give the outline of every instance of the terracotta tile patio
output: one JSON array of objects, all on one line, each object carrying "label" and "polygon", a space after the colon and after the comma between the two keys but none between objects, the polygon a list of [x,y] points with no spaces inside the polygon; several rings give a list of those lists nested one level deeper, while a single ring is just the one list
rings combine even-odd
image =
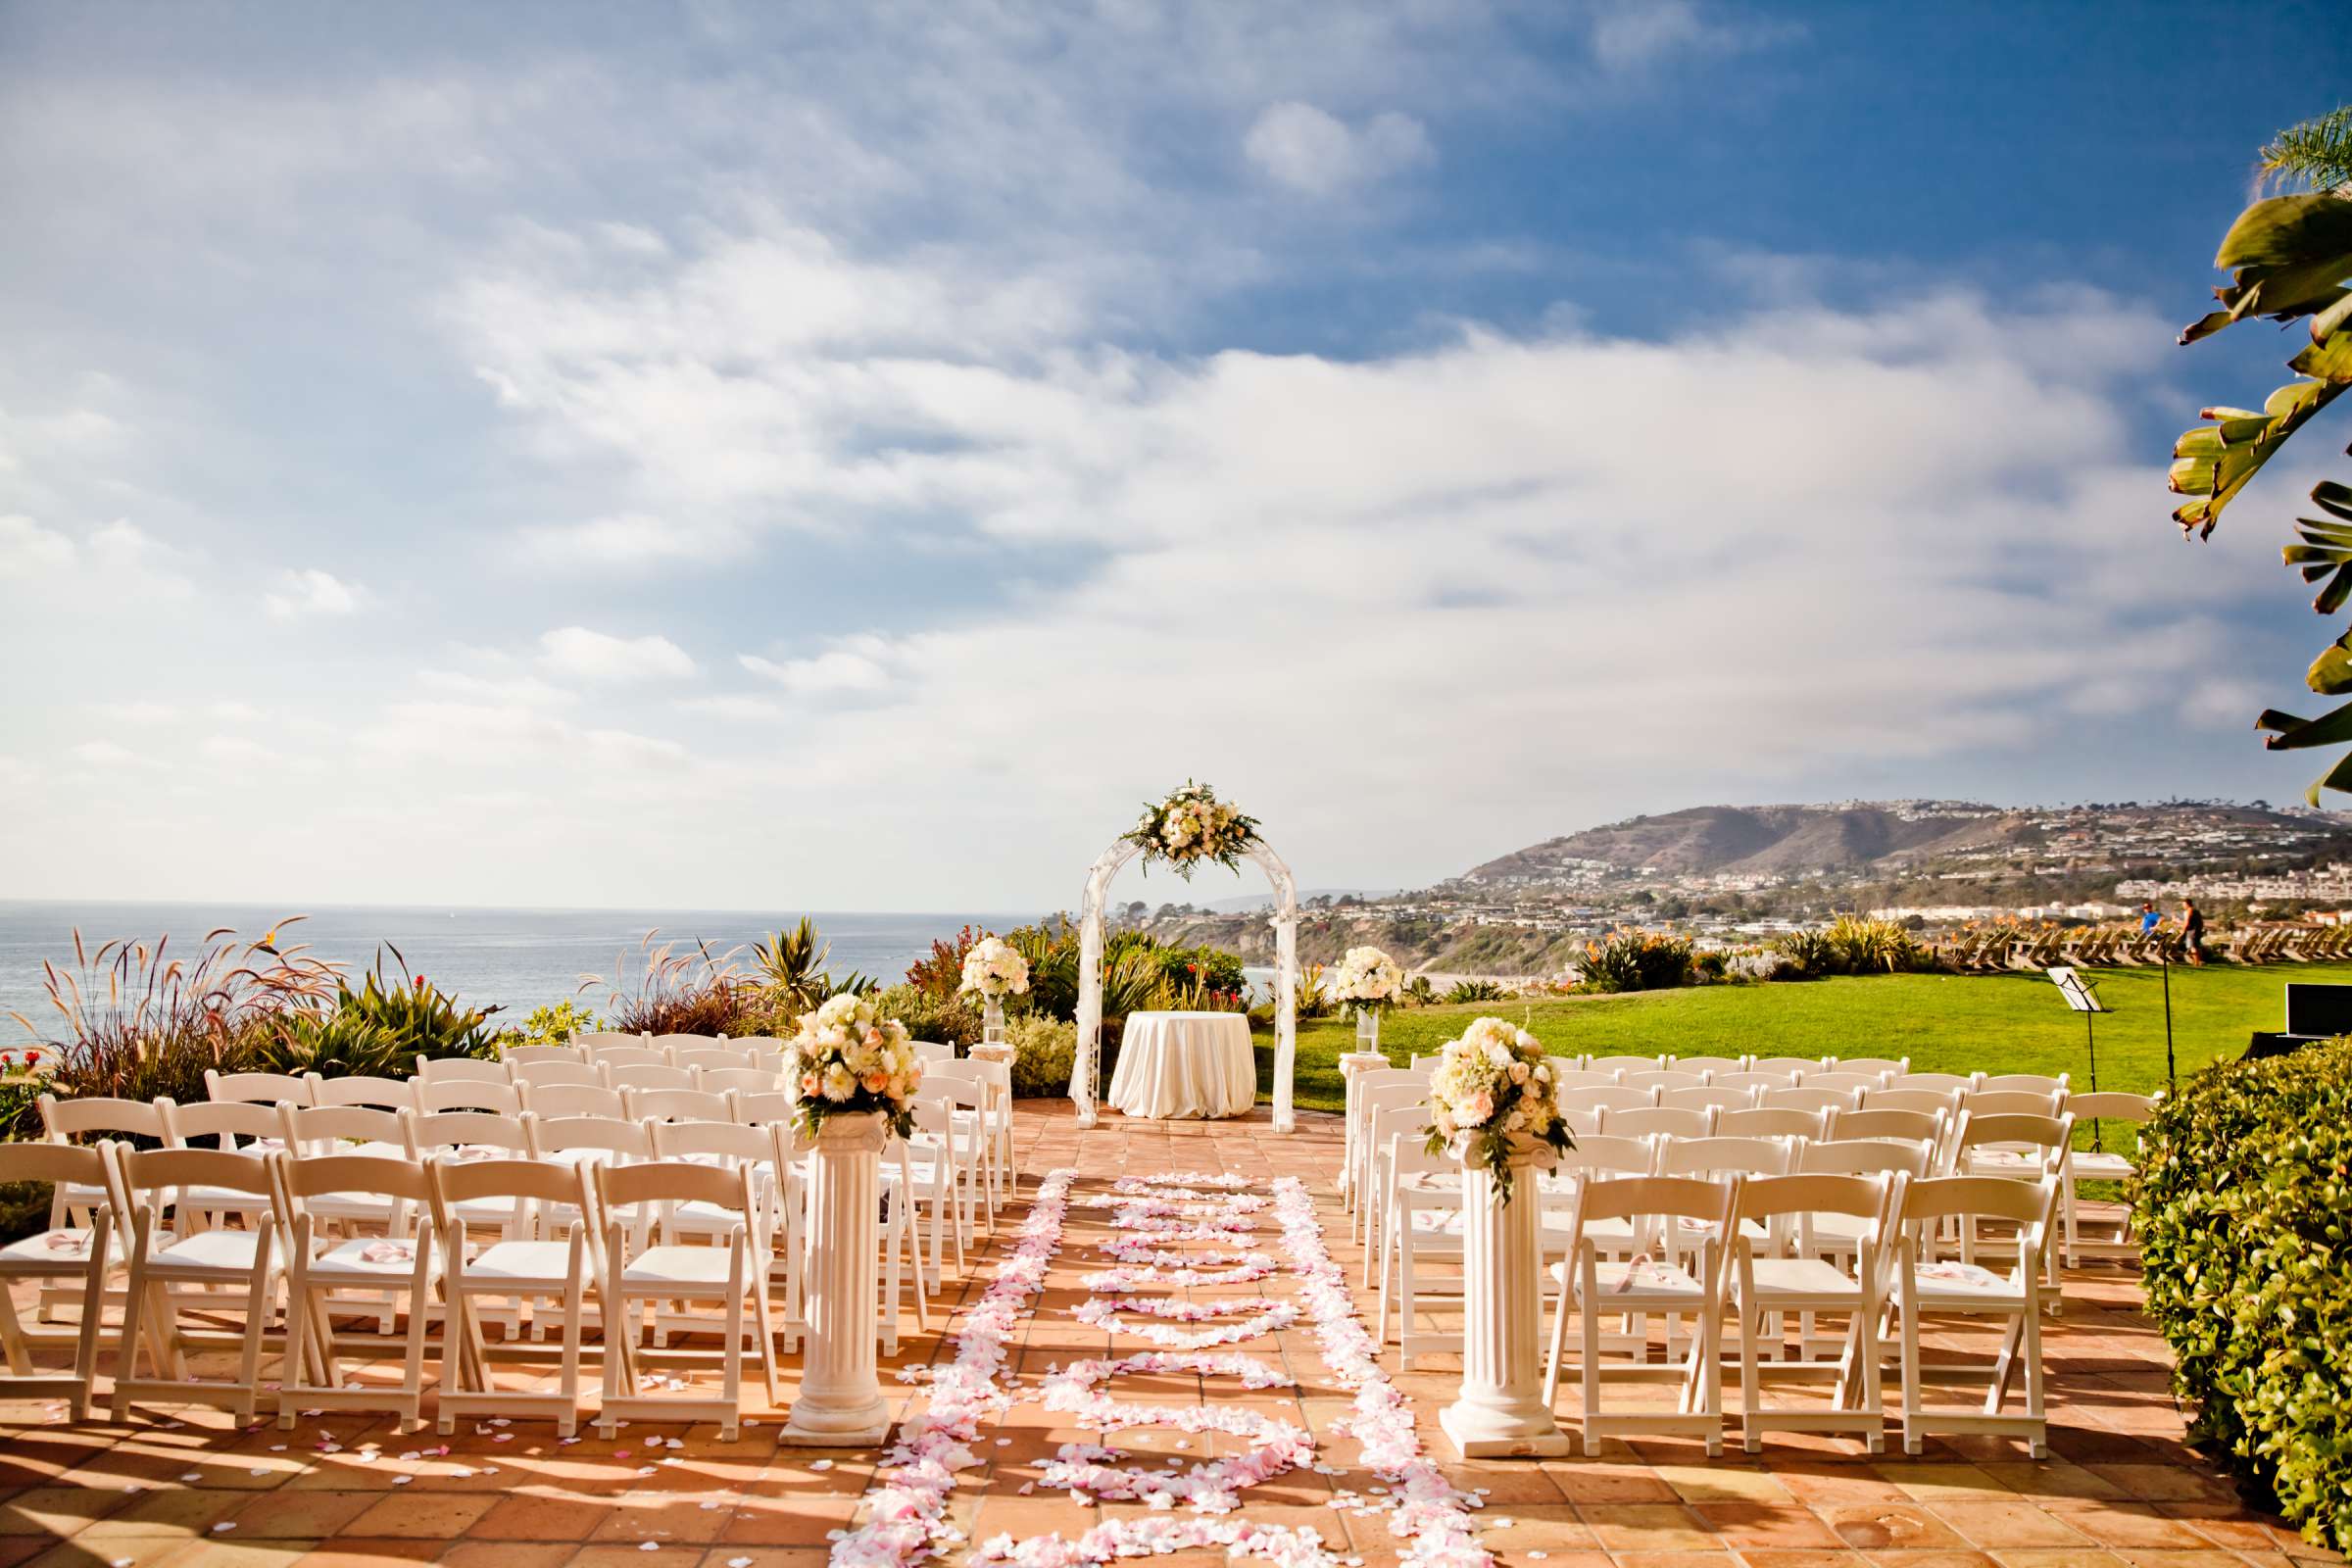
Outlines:
[{"label": "terracotta tile patio", "polygon": [[[423,1561],[477,1568],[814,1568],[836,1534],[858,1523],[877,1453],[780,1449],[781,1415],[757,1395],[740,1441],[722,1444],[711,1429],[645,1424],[564,1445],[546,1423],[463,1422],[453,1438],[397,1434],[388,1420],[353,1415],[304,1418],[291,1434],[197,1409],[145,1408],[129,1426],[67,1427],[61,1410],[0,1404],[0,1568],[268,1568]],[[2187,1447],[2167,1389],[2167,1349],[2139,1311],[2135,1277],[2098,1267],[2067,1276],[2065,1317],[2047,1328],[2052,1458],[2036,1462],[2007,1440],[1934,1441],[1922,1458],[1865,1454],[1850,1440],[1780,1436],[1762,1455],[1709,1460],[1696,1441],[1613,1444],[1596,1457],[1447,1466],[1457,1485],[1481,1492],[1483,1540],[1502,1563],[1570,1568],[2270,1568],[2338,1559],[2239,1502],[2232,1488]],[[1340,1160],[1337,1119],[1303,1114],[1300,1134],[1277,1137],[1259,1114],[1222,1123],[1129,1123],[1114,1114],[1082,1135],[1061,1102],[1025,1102],[1017,1121],[1026,1190],[1050,1167],[1072,1166],[1082,1196],[1121,1176],[1196,1170],[1305,1179],[1322,1205],[1326,1245],[1353,1283],[1361,1263],[1329,1181]],[[1349,1409],[1304,1324],[1227,1348],[1284,1365],[1299,1386],[1246,1397],[1309,1429],[1332,1475],[1298,1468],[1244,1494],[1244,1517],[1314,1528],[1349,1562],[1380,1568],[1398,1557],[1385,1515],[1335,1505],[1380,1485],[1331,1424]],[[1032,1490],[1055,1445],[1094,1436],[1027,1401],[980,1441],[983,1467],[959,1476],[952,1512],[972,1536],[1075,1534],[1100,1520],[1145,1514],[1142,1504],[1084,1505]],[[1058,1255],[1013,1358],[1026,1396],[1052,1362],[1150,1348],[1143,1341],[1085,1328],[1069,1317],[1107,1226],[1102,1210],[1072,1205]],[[1426,1446],[1444,1456],[1434,1411],[1452,1395],[1459,1362],[1437,1354],[1402,1374],[1385,1362],[1417,1408]],[[1120,1437],[1129,1452],[1190,1458],[1240,1451],[1236,1439],[1143,1429]],[[942,1298],[929,1336],[906,1321],[904,1353],[885,1362],[885,1390],[899,1410],[922,1396],[891,1372],[943,1355]],[[951,1292],[974,1301],[1019,1221],[1016,1204]],[[1128,1397],[1200,1398],[1201,1379],[1186,1376],[1122,1382]],[[1281,1297],[1290,1287],[1281,1273],[1240,1291]]]}]

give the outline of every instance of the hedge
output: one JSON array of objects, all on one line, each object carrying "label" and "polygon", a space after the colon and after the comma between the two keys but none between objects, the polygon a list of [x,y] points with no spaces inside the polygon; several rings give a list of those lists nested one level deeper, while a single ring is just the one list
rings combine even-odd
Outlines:
[{"label": "hedge", "polygon": [[2191,1436],[2225,1451],[2237,1474],[2271,1495],[2310,1541],[2341,1549],[2352,1545],[2352,1041],[2341,1040],[2280,1057],[2209,1067],[2162,1102],[2147,1129],[2132,1201],[2143,1244],[2145,1301],[2175,1352],[2174,1390],[2192,1411]]}]

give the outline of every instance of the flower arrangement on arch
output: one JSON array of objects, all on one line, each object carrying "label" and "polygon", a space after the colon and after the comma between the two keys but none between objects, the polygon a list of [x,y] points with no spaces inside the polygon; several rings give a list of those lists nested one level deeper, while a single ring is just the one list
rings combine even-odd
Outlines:
[{"label": "flower arrangement on arch", "polygon": [[958,994],[974,996],[983,1003],[1000,1002],[1004,996],[1027,993],[1029,985],[1029,966],[1025,956],[999,937],[989,936],[970,946],[962,960]]},{"label": "flower arrangement on arch", "polygon": [[923,1063],[913,1051],[908,1031],[900,1021],[882,1015],[870,997],[843,993],[803,1017],[796,1035],[787,1043],[786,1071],[800,1092],[795,1123],[811,1136],[832,1116],[880,1111],[894,1135],[904,1138],[912,1132],[911,1096],[923,1077]]},{"label": "flower arrangement on arch", "polygon": [[1328,984],[1328,994],[1333,1001],[1350,1004],[1358,1013],[1379,1011],[1395,1004],[1403,990],[1404,976],[1399,966],[1380,948],[1365,946],[1348,949]]},{"label": "flower arrangement on arch", "polygon": [[1553,1070],[1535,1035],[1490,1015],[1475,1020],[1460,1037],[1443,1046],[1426,1100],[1432,1116],[1425,1146],[1431,1153],[1449,1153],[1490,1171],[1502,1201],[1509,1201],[1513,1181],[1511,1155],[1536,1144],[1559,1152],[1575,1147],[1553,1100]]},{"label": "flower arrangement on arch", "polygon": [[1259,822],[1217,799],[1211,786],[1190,782],[1158,802],[1148,804],[1137,825],[1123,839],[1143,849],[1147,864],[1165,861],[1189,882],[1194,867],[1205,859],[1235,870],[1243,854],[1259,840]]}]

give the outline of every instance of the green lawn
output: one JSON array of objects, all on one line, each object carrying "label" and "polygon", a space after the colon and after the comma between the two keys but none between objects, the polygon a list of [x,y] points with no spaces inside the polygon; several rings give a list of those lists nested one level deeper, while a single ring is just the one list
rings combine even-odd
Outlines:
[{"label": "green lawn", "polygon": [[[2090,1086],[2082,1016],[2069,1011],[2055,986],[2035,974],[1967,976],[1906,975],[1695,988],[1673,991],[1413,1009],[1393,1013],[1384,1021],[1382,1047],[1396,1063],[1436,1049],[1475,1017],[1489,1012],[1525,1024],[1554,1053],[1908,1056],[1916,1070],[2069,1073],[2079,1089]],[[2175,1054],[2181,1072],[2243,1053],[2251,1030],[2280,1028],[2286,981],[2352,982],[2352,963],[2172,969]],[[2165,1012],[2158,969],[2117,969],[2091,975],[2112,1012],[2096,1019],[2099,1088],[2150,1092],[2165,1083]],[[1296,1102],[1303,1107],[1338,1110],[1345,1102],[1337,1056],[1354,1048],[1351,1020],[1301,1021],[1295,1083]],[[1270,1092],[1272,1053],[1260,1051],[1261,1093]]]}]

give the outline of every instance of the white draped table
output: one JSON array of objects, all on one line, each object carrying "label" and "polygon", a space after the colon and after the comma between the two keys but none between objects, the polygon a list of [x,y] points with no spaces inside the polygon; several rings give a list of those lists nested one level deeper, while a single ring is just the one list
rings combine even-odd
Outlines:
[{"label": "white draped table", "polygon": [[1236,1012],[1197,1011],[1141,1011],[1128,1015],[1107,1099],[1109,1105],[1129,1116],[1157,1119],[1236,1116],[1247,1112],[1254,1102],[1257,1089],[1254,1056],[1246,1015]]}]

